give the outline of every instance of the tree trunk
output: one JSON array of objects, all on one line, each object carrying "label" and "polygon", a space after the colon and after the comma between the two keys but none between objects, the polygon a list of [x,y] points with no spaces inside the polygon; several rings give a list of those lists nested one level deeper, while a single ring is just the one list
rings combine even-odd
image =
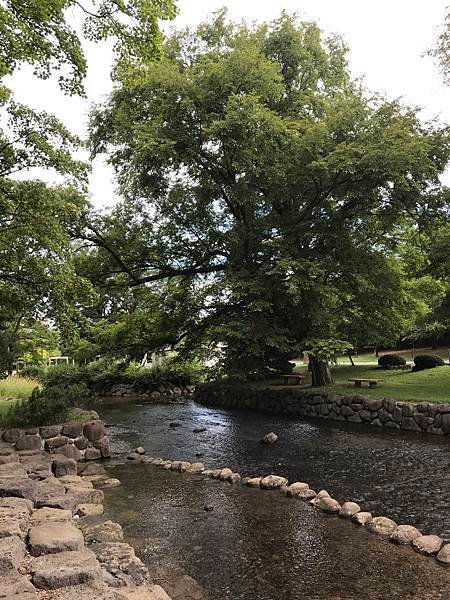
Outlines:
[{"label": "tree trunk", "polygon": [[310,356],[309,364],[311,369],[312,377],[312,387],[322,387],[332,385],[333,381],[329,366],[327,362],[320,360],[316,357]]},{"label": "tree trunk", "polygon": [[352,366],[355,366],[354,360],[353,360],[351,352],[350,351],[346,354],[348,354],[348,357]]}]

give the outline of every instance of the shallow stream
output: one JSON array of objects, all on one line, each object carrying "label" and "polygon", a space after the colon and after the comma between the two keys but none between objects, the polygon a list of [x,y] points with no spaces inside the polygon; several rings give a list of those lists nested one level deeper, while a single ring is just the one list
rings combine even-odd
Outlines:
[{"label": "shallow stream", "polygon": [[[123,524],[127,535],[149,567],[153,577],[176,596],[172,583],[186,573],[201,585],[201,597],[212,600],[341,599],[383,599],[387,598],[450,599],[450,571],[432,559],[419,556],[409,548],[397,548],[340,519],[320,514],[303,502],[286,498],[277,492],[264,492],[205,479],[201,476],[182,475],[139,464],[117,464],[109,468],[124,484],[106,493],[107,514]],[[142,444],[149,454],[166,458],[204,462],[207,467],[229,467],[245,475],[283,474],[291,481],[307,481],[315,490],[326,489],[340,501],[353,500],[374,514],[388,516],[400,523],[410,523],[427,533],[437,533],[450,539],[450,440],[442,437],[379,431],[360,426],[322,420],[308,421],[255,412],[212,409],[189,402],[185,404],[154,405],[120,404],[102,407],[99,412],[108,424],[113,448],[120,453]],[[279,440],[274,446],[265,446],[259,441],[269,430],[279,434]],[[206,427],[206,432],[192,433],[198,427]]]}]

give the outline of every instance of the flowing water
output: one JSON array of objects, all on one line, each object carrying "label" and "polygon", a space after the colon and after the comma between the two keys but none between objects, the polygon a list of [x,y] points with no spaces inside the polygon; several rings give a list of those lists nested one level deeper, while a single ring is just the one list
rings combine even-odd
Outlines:
[{"label": "flowing water", "polygon": [[[115,464],[110,469],[124,484],[106,493],[107,514],[124,524],[127,538],[135,545],[154,578],[179,600],[196,597],[173,589],[173,583],[186,573],[201,585],[201,596],[210,600],[343,599],[383,599],[387,598],[450,599],[450,569],[417,554],[410,548],[398,548],[341,519],[324,515],[300,501],[283,497],[279,492],[264,492],[205,479],[201,476],[182,475],[141,464]],[[307,481],[315,490],[326,489],[340,501],[353,500],[374,514],[388,516],[400,523],[414,524],[425,532],[450,537],[450,516],[447,509],[450,496],[450,443],[447,438],[394,432],[386,433],[364,427],[322,420],[308,421],[257,412],[214,409],[194,404],[142,405],[122,403],[100,409],[101,415],[110,426],[109,431],[114,449],[120,453],[142,444],[150,454],[176,460],[203,461],[207,467],[229,467],[245,475],[280,474],[292,481]],[[270,447],[259,441],[269,430],[279,434],[279,441]],[[206,427],[206,432],[193,433],[198,427]]]}]

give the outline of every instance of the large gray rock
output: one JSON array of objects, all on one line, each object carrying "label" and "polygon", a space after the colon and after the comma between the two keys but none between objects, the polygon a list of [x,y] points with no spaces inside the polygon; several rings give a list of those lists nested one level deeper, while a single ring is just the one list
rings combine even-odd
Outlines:
[{"label": "large gray rock", "polygon": [[395,531],[391,534],[390,539],[393,543],[405,545],[410,544],[417,538],[421,535],[420,531],[414,527],[409,525],[399,525]]},{"label": "large gray rock", "polygon": [[382,536],[391,536],[393,532],[397,529],[397,524],[392,520],[386,517],[381,516],[370,519],[365,523],[365,527],[372,533]]},{"label": "large gray rock", "polygon": [[49,590],[78,585],[93,582],[100,582],[102,578],[102,573],[101,568],[92,551],[86,549],[77,551],[63,552],[44,555],[33,559],[30,564],[30,569],[33,584],[40,589]]},{"label": "large gray rock", "polygon": [[11,536],[0,539],[0,577],[10,574],[13,571],[17,570],[26,554],[26,547],[23,541],[17,536]]},{"label": "large gray rock", "polygon": [[92,548],[103,569],[105,582],[114,587],[121,587],[127,585],[140,585],[148,581],[148,571],[144,564],[135,555],[134,549],[128,544],[124,543],[108,542],[105,543],[93,544]]},{"label": "large gray rock", "polygon": [[42,438],[38,435],[25,435],[20,437],[17,442],[15,446],[16,451],[31,450],[41,450],[42,446]]},{"label": "large gray rock", "polygon": [[44,554],[50,554],[69,551],[78,551],[83,549],[84,545],[84,539],[80,530],[71,523],[65,522],[52,522],[32,527],[29,532],[28,545],[31,556],[40,556]]},{"label": "large gray rock", "polygon": [[83,435],[91,442],[96,441],[102,438],[106,435],[106,430],[102,421],[95,420],[85,424],[83,430]]},{"label": "large gray rock", "polygon": [[78,437],[82,435],[84,426],[83,422],[72,422],[63,424],[62,435],[63,435],[73,439]]},{"label": "large gray rock", "polygon": [[77,475],[77,463],[74,459],[66,457],[62,455],[55,455],[52,465],[52,471],[56,478],[61,477],[67,475]]},{"label": "large gray rock", "polygon": [[444,542],[439,536],[433,535],[421,535],[413,540],[412,545],[415,551],[419,552],[418,553],[430,556],[438,554],[442,547]]},{"label": "large gray rock", "polygon": [[62,430],[62,425],[51,425],[49,426],[44,426],[40,428],[40,434],[42,438],[46,439],[50,438],[54,438],[61,434]]},{"label": "large gray rock", "polygon": [[17,573],[13,573],[0,579],[0,599],[11,600],[33,600],[37,599],[36,590],[29,580],[24,576]]}]

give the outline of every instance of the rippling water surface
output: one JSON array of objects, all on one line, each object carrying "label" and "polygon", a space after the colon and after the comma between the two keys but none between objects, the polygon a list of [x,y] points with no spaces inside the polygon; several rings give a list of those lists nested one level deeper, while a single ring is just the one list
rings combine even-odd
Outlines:
[{"label": "rippling water surface", "polygon": [[[285,498],[277,492],[265,492],[160,470],[152,466],[130,464],[111,467],[125,485],[107,492],[108,512],[126,525],[126,531],[157,579],[168,587],[180,574],[187,573],[200,583],[205,599],[260,600],[326,598],[382,599],[387,598],[450,599],[450,570],[405,548],[397,548],[339,519],[322,515],[302,502]],[[255,412],[212,409],[190,403],[179,405],[133,405],[124,403],[99,409],[109,427],[114,450],[121,452],[142,444],[149,454],[173,459],[200,460],[210,467],[227,466],[245,475],[277,473],[293,481],[307,481],[316,491],[324,488],[340,501],[353,500],[375,514],[388,516],[400,523],[414,524],[425,532],[450,537],[450,444],[447,438],[392,432],[388,434],[373,429],[323,420],[307,421]],[[265,446],[259,441],[269,430],[279,434],[279,440],[274,446]],[[207,427],[203,433],[192,433],[196,427]],[[169,424],[176,421],[180,426],[173,428]]]}]

